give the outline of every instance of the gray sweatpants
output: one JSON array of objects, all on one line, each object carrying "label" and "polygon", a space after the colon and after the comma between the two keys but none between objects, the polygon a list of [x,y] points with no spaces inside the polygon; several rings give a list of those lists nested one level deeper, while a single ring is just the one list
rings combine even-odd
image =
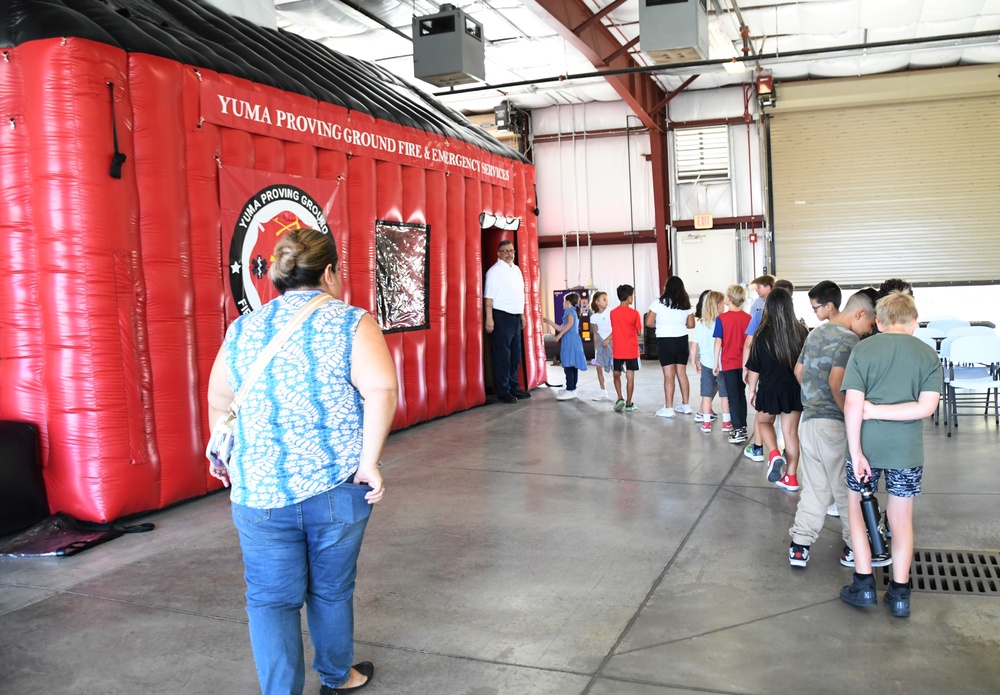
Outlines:
[{"label": "gray sweatpants", "polygon": [[800,457],[797,475],[802,488],[794,522],[789,532],[794,544],[809,546],[815,542],[825,522],[827,509],[835,500],[840,516],[843,538],[846,545],[851,546],[848,518],[848,491],[846,485],[846,429],[843,421],[819,418],[810,418],[801,420],[799,425]]}]

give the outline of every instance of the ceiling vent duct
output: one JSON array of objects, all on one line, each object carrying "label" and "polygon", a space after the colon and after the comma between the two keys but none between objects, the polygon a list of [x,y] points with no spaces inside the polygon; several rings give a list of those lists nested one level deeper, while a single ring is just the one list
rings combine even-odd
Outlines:
[{"label": "ceiling vent duct", "polygon": [[639,0],[640,36],[640,49],[658,64],[674,64],[700,61],[709,59],[709,36],[707,12],[702,0]]},{"label": "ceiling vent duct", "polygon": [[467,16],[462,10],[444,3],[436,14],[413,18],[412,26],[414,70],[414,76],[439,88],[485,81],[485,57],[482,24]]}]

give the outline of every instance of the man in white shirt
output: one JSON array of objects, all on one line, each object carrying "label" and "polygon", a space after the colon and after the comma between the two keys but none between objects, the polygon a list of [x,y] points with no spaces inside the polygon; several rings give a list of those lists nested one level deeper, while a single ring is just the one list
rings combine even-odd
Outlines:
[{"label": "man in white shirt", "polygon": [[491,337],[494,385],[498,400],[505,403],[515,403],[520,398],[528,398],[532,395],[519,387],[517,372],[520,366],[522,349],[522,331],[525,300],[524,281],[519,267],[514,264],[515,250],[512,241],[506,240],[499,243],[498,260],[486,273],[484,294],[485,302],[485,328]]}]

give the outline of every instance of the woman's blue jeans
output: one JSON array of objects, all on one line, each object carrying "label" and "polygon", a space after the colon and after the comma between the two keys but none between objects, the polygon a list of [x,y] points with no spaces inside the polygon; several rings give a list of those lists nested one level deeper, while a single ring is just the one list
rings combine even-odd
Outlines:
[{"label": "woman's blue jeans", "polygon": [[315,649],[314,670],[318,672],[324,685],[335,688],[346,682],[353,659],[353,598],[357,560],[371,507],[363,497],[370,487],[346,483],[299,503],[281,508],[260,510],[233,503],[232,512],[243,552],[251,645],[263,695],[302,695],[305,677],[300,611],[305,602],[310,636]]}]

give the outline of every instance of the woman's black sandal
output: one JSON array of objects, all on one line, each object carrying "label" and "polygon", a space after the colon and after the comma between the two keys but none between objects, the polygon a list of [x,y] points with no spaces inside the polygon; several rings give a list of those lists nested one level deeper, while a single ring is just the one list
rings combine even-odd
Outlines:
[{"label": "woman's black sandal", "polygon": [[338,688],[333,688],[323,685],[320,691],[320,695],[345,695],[356,692],[364,688],[371,682],[374,672],[374,666],[371,662],[365,661],[357,664],[352,667],[367,678],[365,682],[357,686],[346,688],[342,687]]}]

